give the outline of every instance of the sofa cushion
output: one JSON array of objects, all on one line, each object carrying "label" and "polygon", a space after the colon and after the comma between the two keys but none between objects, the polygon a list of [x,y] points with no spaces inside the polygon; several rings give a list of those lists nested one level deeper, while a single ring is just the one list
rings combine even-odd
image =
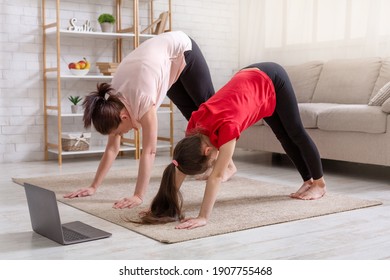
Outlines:
[{"label": "sofa cushion", "polygon": [[383,112],[388,113],[390,113],[390,98],[388,99],[383,103],[381,107]]},{"label": "sofa cushion", "polygon": [[323,62],[319,61],[313,61],[307,63],[291,66],[286,66],[284,67],[290,79],[295,93],[298,101],[302,103],[310,102],[313,96],[315,88],[317,83],[323,66]]},{"label": "sofa cushion", "polygon": [[381,106],[389,97],[390,99],[390,82],[389,82],[383,86],[378,92],[378,93],[371,98],[368,104],[368,105],[373,106]]},{"label": "sofa cushion", "polygon": [[385,57],[382,61],[382,64],[378,78],[376,82],[372,93],[371,98],[376,95],[381,88],[387,83],[390,81],[390,57],[386,58]]},{"label": "sofa cushion", "polygon": [[366,58],[364,59],[353,59],[333,60],[325,63],[321,72],[313,97],[312,102],[317,103],[329,103],[352,104],[367,104],[371,95],[379,73],[381,65],[381,58]]},{"label": "sofa cushion", "polygon": [[259,121],[252,125],[255,126],[260,126],[265,124],[265,121],[262,119],[259,120]]},{"label": "sofa cushion", "polygon": [[299,103],[298,105],[302,122],[305,128],[317,128],[318,115],[323,111],[327,109],[335,107],[340,106],[339,104],[321,103]]},{"label": "sofa cushion", "polygon": [[329,108],[319,113],[318,120],[318,128],[322,130],[333,131],[347,131],[354,132],[377,133],[386,133],[386,124],[387,114],[383,113],[380,106],[374,106],[362,105],[358,105],[341,105]]}]

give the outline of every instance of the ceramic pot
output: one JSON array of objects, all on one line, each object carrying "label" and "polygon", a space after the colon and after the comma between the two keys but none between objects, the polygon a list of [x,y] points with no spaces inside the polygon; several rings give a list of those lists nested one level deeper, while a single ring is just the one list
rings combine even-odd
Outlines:
[{"label": "ceramic pot", "polygon": [[111,23],[105,22],[100,24],[101,28],[101,31],[104,32],[113,32],[113,27],[115,26]]},{"label": "ceramic pot", "polygon": [[77,113],[81,112],[81,106],[79,105],[71,105],[71,111],[73,114],[77,114]]}]

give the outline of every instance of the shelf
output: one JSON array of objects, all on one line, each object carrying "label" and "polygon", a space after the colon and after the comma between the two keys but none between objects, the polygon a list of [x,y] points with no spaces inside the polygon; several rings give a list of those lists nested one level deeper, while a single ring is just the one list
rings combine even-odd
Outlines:
[{"label": "shelf", "polygon": [[[104,153],[106,147],[104,146],[91,146],[89,150],[81,151],[62,151],[61,155],[65,156],[70,155],[82,155],[89,154]],[[120,152],[133,151],[137,150],[136,149],[135,146],[131,146],[123,145],[120,148]],[[59,154],[57,149],[48,149],[49,152],[55,154]]]},{"label": "shelf", "polygon": [[[126,46],[125,50],[132,49],[136,49],[140,44],[162,32],[171,31],[171,0],[167,1],[168,7],[168,11],[159,15],[169,15],[169,20],[165,21],[163,28],[157,28],[158,24],[162,19],[155,19],[153,8],[153,0],[141,0],[149,3],[148,14],[149,25],[146,29],[141,29],[139,18],[139,12],[138,0],[133,0],[133,13],[128,15],[133,18],[130,22],[126,22],[126,26],[122,26],[122,8],[123,0],[114,0],[115,14],[117,21],[115,27],[118,32],[100,32],[100,29],[95,31],[80,31],[68,30],[66,26],[61,26],[62,23],[70,13],[64,9],[65,14],[61,17],[61,6],[60,2],[65,0],[42,0],[42,12],[43,64],[44,103],[45,149],[45,159],[48,159],[48,153],[56,154],[58,158],[58,164],[61,165],[63,156],[74,155],[82,155],[104,153],[106,147],[97,147],[92,145],[88,151],[64,151],[61,149],[62,141],[61,134],[63,130],[63,126],[70,125],[81,126],[82,122],[78,123],[79,119],[83,117],[83,112],[75,114],[66,109],[64,113],[60,113],[65,105],[62,102],[62,88],[69,89],[71,85],[77,87],[81,84],[86,84],[89,82],[111,81],[113,76],[107,76],[94,69],[84,76],[77,76],[72,74],[64,63],[62,57],[64,56],[61,47],[62,41],[70,41],[84,39],[90,40],[86,45],[90,48],[97,44],[101,44],[100,40],[108,40],[114,41],[115,45],[112,50],[112,61],[120,63],[123,58],[123,46]],[[140,151],[140,136],[138,131],[134,131],[133,136],[127,135],[122,138],[120,152],[133,151],[135,159],[139,159]],[[172,103],[157,113],[163,113],[165,118],[166,114],[170,114],[170,137],[158,137],[164,143],[156,148],[170,148],[172,154],[173,138],[173,120]],[[47,20],[48,12],[53,13],[48,6],[46,2],[50,2],[50,7],[55,6],[55,19]],[[50,60],[47,59],[49,54],[47,50],[49,46],[55,47],[56,62],[53,58],[51,52]],[[54,138],[54,133],[57,133],[58,144],[49,143],[49,138]],[[136,34],[130,26],[136,26],[140,27]],[[154,34],[147,34],[137,33],[142,30],[145,30]],[[169,29],[165,28],[165,23],[169,23]],[[63,122],[63,118],[68,118],[69,122]],[[66,48],[64,52],[69,54],[70,50]],[[52,93],[51,89],[55,89],[56,96]],[[72,118],[79,118],[71,123]],[[54,123],[52,118],[56,118],[56,123]],[[56,124],[57,130],[53,128]],[[165,145],[168,141],[170,145]]]},{"label": "shelf", "polygon": [[[95,80],[108,79],[110,80],[114,77],[112,76],[108,76],[98,73],[91,73],[93,74],[88,74],[84,76],[78,76],[70,74],[61,74],[60,78],[66,80],[81,80],[79,79],[88,80]],[[47,79],[52,80],[58,79],[55,73],[53,72],[51,73],[47,73]]]},{"label": "shelf", "polygon": [[[75,31],[71,31],[64,29],[60,29],[59,34],[60,32],[60,36],[76,37],[80,37],[81,36],[85,38],[101,38],[108,39],[127,38],[134,38],[136,34],[132,33],[121,33],[101,32],[95,32]],[[47,30],[46,34],[49,35],[55,35],[57,30],[53,29],[49,29],[51,30]]]},{"label": "shelf", "polygon": [[[96,154],[105,152],[105,146],[97,146],[93,147],[90,147],[90,149],[85,151],[62,151],[62,155],[64,156],[75,155]],[[134,151],[137,149],[133,146],[130,146],[124,145],[120,147],[120,152]],[[165,149],[163,148],[170,149],[172,145],[167,144],[159,144],[155,147],[158,149]],[[58,150],[54,149],[48,149],[49,152],[54,154],[58,154]],[[142,150],[142,147],[139,148]]]},{"label": "shelf", "polygon": [[[122,38],[122,39],[129,38],[131,39],[135,37],[135,33],[124,33],[118,32],[120,33],[112,32],[101,32],[93,31],[95,32],[77,31],[71,31],[64,29],[60,29],[59,34],[60,32],[60,36],[76,37],[91,38],[113,39],[117,39]],[[155,36],[157,35],[151,34],[139,34],[139,37],[147,39]],[[45,32],[48,36],[57,34],[55,29],[50,29]]]},{"label": "shelf", "polygon": [[[83,117],[83,113],[63,113],[62,112],[61,117]],[[158,110],[157,113],[160,114],[170,114],[171,112],[172,111],[164,110]],[[58,115],[58,114],[52,111],[50,111],[49,113],[48,111],[48,116],[50,116],[57,117]]]},{"label": "shelf", "polygon": [[[62,112],[61,117],[83,117],[83,113],[63,113]],[[49,116],[53,116],[57,117],[55,116],[59,115],[53,112],[49,112],[48,114]]]},{"label": "shelf", "polygon": [[169,114],[172,112],[169,110],[158,110],[157,113],[160,114]]}]

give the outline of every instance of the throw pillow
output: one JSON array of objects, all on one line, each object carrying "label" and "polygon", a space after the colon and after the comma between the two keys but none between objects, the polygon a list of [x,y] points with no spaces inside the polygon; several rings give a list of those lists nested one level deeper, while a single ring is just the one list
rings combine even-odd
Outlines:
[{"label": "throw pillow", "polygon": [[390,113],[390,98],[388,98],[382,105],[382,111],[386,113]]},{"label": "throw pillow", "polygon": [[372,97],[368,104],[368,105],[373,106],[381,106],[390,96],[390,82],[389,82],[383,86],[374,97]]}]

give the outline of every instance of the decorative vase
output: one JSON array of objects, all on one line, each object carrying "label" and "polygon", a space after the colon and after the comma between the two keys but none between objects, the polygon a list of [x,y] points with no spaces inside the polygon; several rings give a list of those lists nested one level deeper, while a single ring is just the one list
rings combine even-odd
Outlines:
[{"label": "decorative vase", "polygon": [[78,105],[71,105],[71,112],[74,114],[76,114],[80,112],[81,110],[80,111],[80,106]]},{"label": "decorative vase", "polygon": [[102,33],[103,32],[113,32],[113,27],[115,26],[111,23],[105,22],[101,23],[100,24]]}]

